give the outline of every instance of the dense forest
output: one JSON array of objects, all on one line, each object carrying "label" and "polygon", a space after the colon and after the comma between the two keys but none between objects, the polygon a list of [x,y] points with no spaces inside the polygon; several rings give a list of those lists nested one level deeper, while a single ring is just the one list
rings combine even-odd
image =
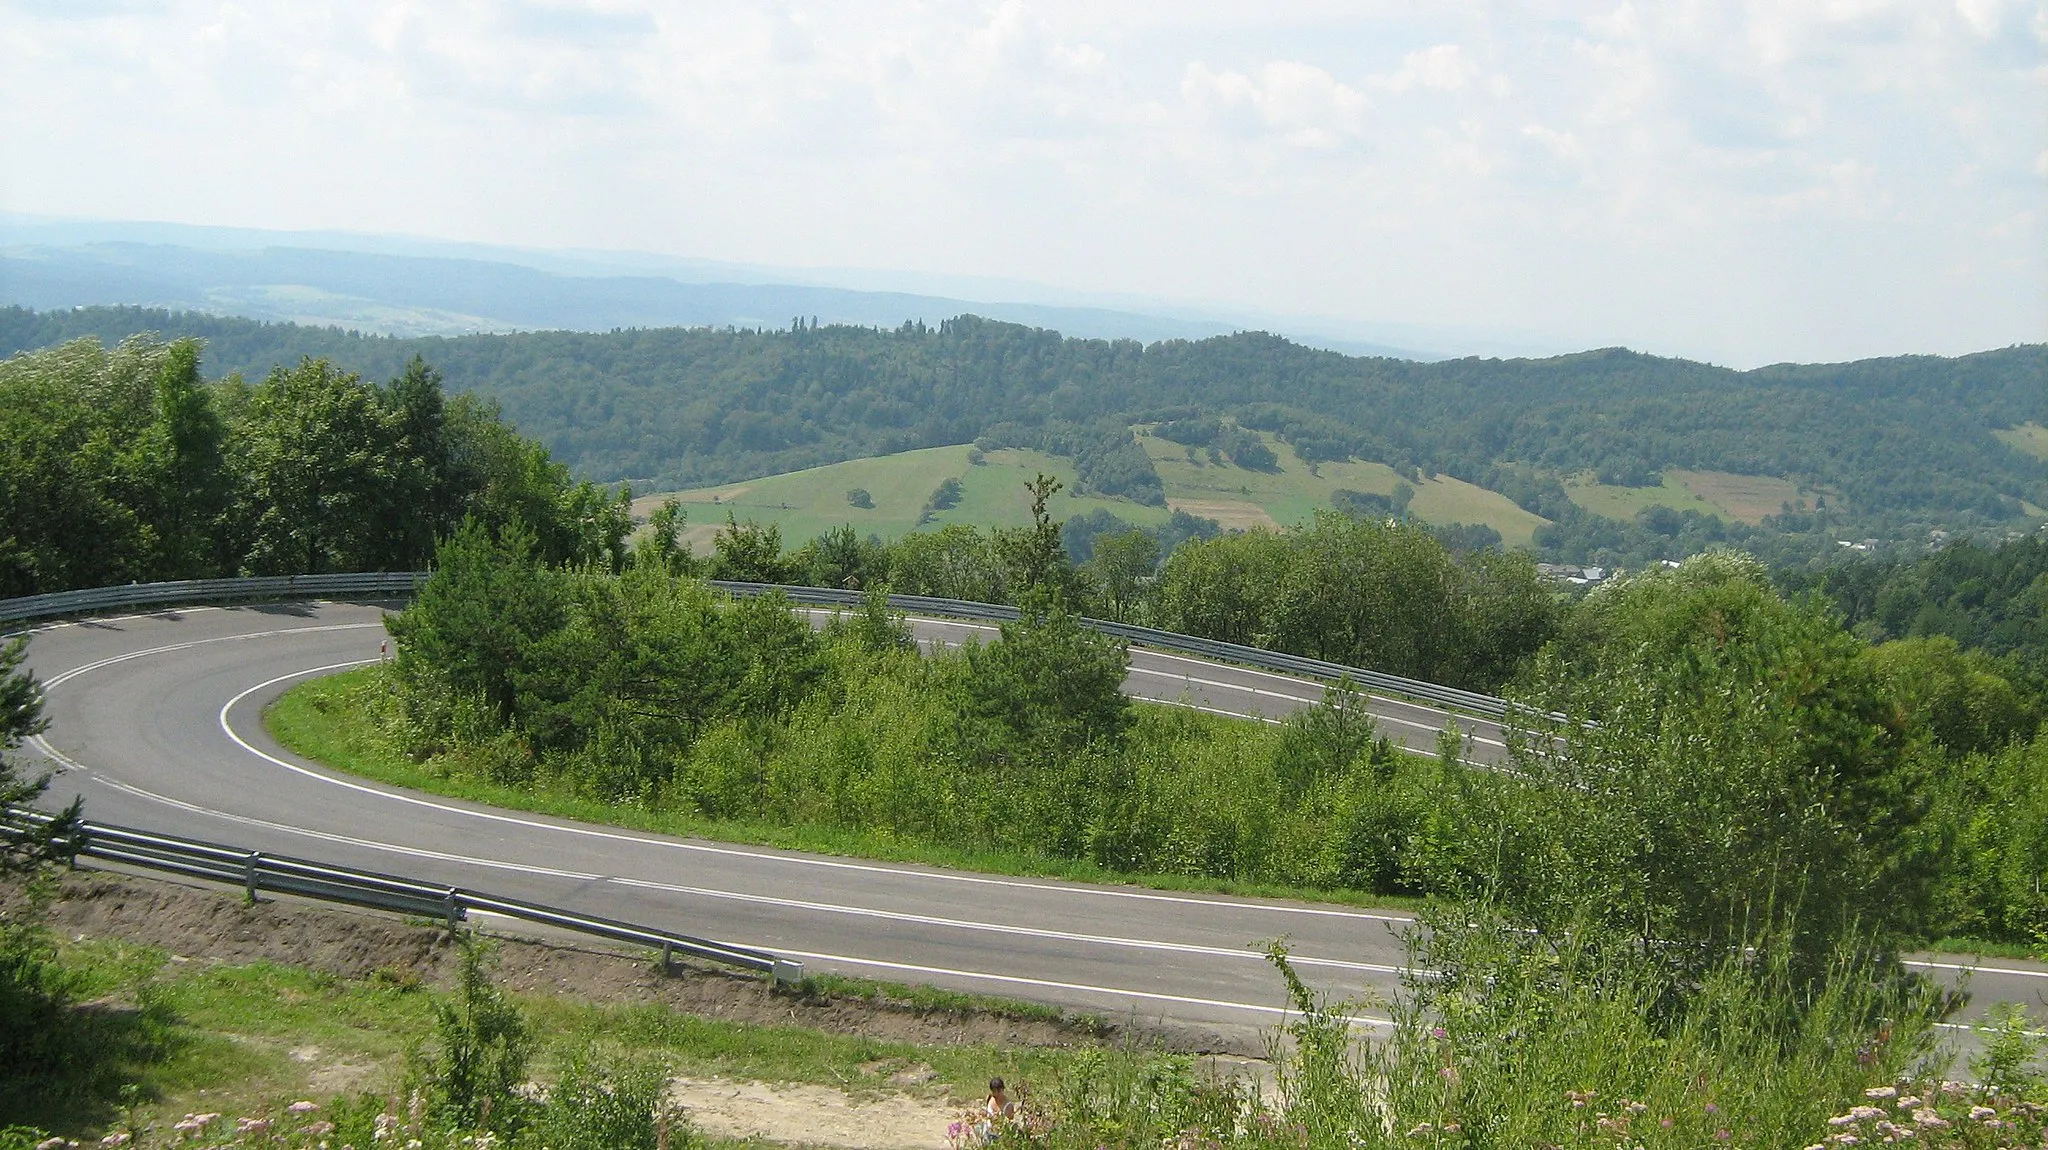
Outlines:
[{"label": "dense forest", "polygon": [[1643,486],[1671,467],[1786,477],[1826,496],[1767,525],[1772,531],[1924,541],[1930,527],[1970,532],[2025,524],[2025,502],[2048,507],[2048,464],[1994,437],[1993,431],[2048,419],[2048,348],[2028,345],[1955,358],[1907,357],[1829,365],[1781,365],[1742,372],[1611,349],[1541,360],[1459,360],[1437,363],[1346,357],[1259,333],[1152,344],[1081,339],[972,317],[890,330],[793,324],[788,330],[657,329],[412,339],[129,308],[98,308],[48,313],[0,309],[0,354],[91,335],[111,344],[140,329],[205,339],[210,370],[257,376],[311,354],[372,378],[394,377],[418,354],[444,372],[452,390],[487,397],[580,477],[662,490],[748,478],[858,457],[982,439],[1073,454],[1085,487],[1157,503],[1160,482],[1127,430],[1141,420],[1194,429],[1227,416],[1237,425],[1276,433],[1307,460],[1370,459],[1420,474],[1446,474],[1497,490],[1560,524],[1547,549],[1647,554],[1721,542],[1748,545],[1753,527],[1675,521],[1621,524],[1569,512],[1559,477],[1591,473],[1607,483]]},{"label": "dense forest", "polygon": [[536,534],[541,555],[555,562],[615,561],[631,525],[623,497],[573,478],[542,446],[515,433],[488,403],[468,394],[445,398],[438,373],[416,358],[400,365],[387,382],[375,385],[319,359],[269,369],[253,384],[236,377],[210,384],[201,377],[198,341],[161,342],[138,337],[110,350],[88,340],[0,362],[0,597],[125,582],[235,575],[417,569],[431,557],[436,541],[469,516],[497,528],[517,522]]}]

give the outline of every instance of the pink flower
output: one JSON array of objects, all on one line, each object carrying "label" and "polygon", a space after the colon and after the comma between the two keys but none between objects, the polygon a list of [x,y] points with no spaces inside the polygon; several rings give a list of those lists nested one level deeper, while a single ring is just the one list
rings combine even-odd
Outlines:
[{"label": "pink flower", "polygon": [[318,1104],[309,1100],[300,1100],[289,1105],[286,1109],[289,1113],[298,1114],[308,1113],[319,1109]]},{"label": "pink flower", "polygon": [[1886,1099],[1896,1097],[1898,1092],[1894,1086],[1880,1086],[1867,1089],[1864,1093],[1866,1098],[1875,1099]]},{"label": "pink flower", "polygon": [[1973,1105],[1969,1112],[1969,1118],[1976,1121],[1981,1121],[1996,1117],[1997,1111],[1991,1107],[1980,1105]]}]

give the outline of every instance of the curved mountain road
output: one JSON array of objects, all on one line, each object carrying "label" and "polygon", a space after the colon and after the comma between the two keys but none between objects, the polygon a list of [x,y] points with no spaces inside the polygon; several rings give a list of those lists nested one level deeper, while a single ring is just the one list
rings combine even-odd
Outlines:
[{"label": "curved mountain road", "polygon": [[[1284,1012],[1283,988],[1258,951],[1261,941],[1285,936],[1309,985],[1343,998],[1382,995],[1396,984],[1407,916],[1358,908],[1005,877],[681,839],[504,810],[392,788],[330,771],[284,751],[263,730],[261,709],[298,681],[376,659],[385,636],[377,604],[324,602],[173,610],[36,627],[28,664],[47,687],[50,731],[31,745],[61,768],[49,801],[84,795],[89,818],[486,890],[801,957],[810,970],[947,986],[1188,1028],[1220,1048],[1251,1049]],[[1321,684],[1172,654],[1134,650],[1127,689],[1133,696],[1268,720],[1320,699]],[[2004,961],[1975,975],[1976,1000],[2044,1003],[2048,970]],[[1418,749],[1433,749],[1445,716],[1424,706],[1376,698],[1371,705],[1389,735]],[[921,642],[947,645],[993,629],[982,624],[920,619],[912,621]],[[1459,719],[1469,760],[1487,763],[1502,753],[1497,729]]]}]

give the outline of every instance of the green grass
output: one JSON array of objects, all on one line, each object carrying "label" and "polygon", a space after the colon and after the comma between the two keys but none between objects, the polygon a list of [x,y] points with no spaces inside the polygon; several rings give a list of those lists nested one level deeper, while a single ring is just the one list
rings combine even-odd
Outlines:
[{"label": "green grass", "polygon": [[[116,1123],[157,1124],[160,1129],[194,1110],[239,1114],[274,1113],[294,1099],[395,1089],[407,1050],[431,1033],[433,993],[372,978],[351,980],[270,962],[215,966],[173,963],[161,949],[87,940],[62,947],[60,963],[84,976],[93,991],[134,994],[142,986],[171,1021],[155,1058],[125,1067],[131,1087],[125,1103],[11,1116],[72,1136],[95,1136]],[[514,993],[512,997],[543,1039],[536,1070],[546,1079],[562,1053],[590,1045],[637,1060],[656,1060],[680,1074],[828,1086],[859,1095],[890,1089],[890,1074],[920,1063],[935,1072],[932,1086],[970,1100],[993,1073],[1030,1078],[1055,1076],[1073,1053],[1055,1049],[905,1043],[798,1028],[739,1023],[688,1015],[657,1005],[607,1005],[552,995]]]},{"label": "green grass", "polygon": [[1779,514],[1787,503],[1796,508],[1813,506],[1819,497],[1826,496],[1831,503],[1840,501],[1833,493],[1816,491],[1781,477],[1672,469],[1665,471],[1658,486],[1630,487],[1602,484],[1589,474],[1565,479],[1565,488],[1572,501],[1586,510],[1609,518],[1627,520],[1653,505],[1757,525],[1768,515]]},{"label": "green grass", "polygon": [[[849,524],[862,534],[891,539],[917,529],[962,523],[986,527],[1026,526],[1031,518],[1025,484],[1041,472],[1055,476],[1064,484],[1050,509],[1060,519],[1102,508],[1134,524],[1157,525],[1170,513],[1127,500],[1075,494],[1076,474],[1072,460],[1035,451],[1006,449],[987,453],[981,465],[969,463],[970,445],[957,445],[863,459],[742,482],[635,499],[635,514],[644,517],[668,498],[677,498],[688,511],[690,526],[684,537],[697,551],[705,551],[727,515],[777,526],[792,548],[832,527]],[[958,479],[963,489],[959,505],[925,519],[922,511],[934,489],[947,478]],[[860,509],[846,497],[853,488],[868,491],[873,507]]]},{"label": "green grass", "polygon": [[[1023,877],[1048,877],[1105,884],[1132,883],[1164,890],[1303,900],[1381,908],[1414,909],[1421,901],[1352,890],[1306,890],[1283,885],[1179,875],[1134,874],[1109,870],[1090,862],[917,843],[895,837],[835,828],[711,820],[680,811],[603,803],[550,790],[526,790],[439,773],[432,762],[417,763],[391,745],[354,700],[361,690],[372,685],[381,668],[369,667],[311,680],[289,691],[266,710],[263,720],[271,734],[292,751],[334,768],[391,785],[506,808],[655,833],[887,861],[907,862]],[[1203,715],[1198,721],[1226,723],[1234,721]]]},{"label": "green grass", "polygon": [[[1340,489],[1387,495],[1404,479],[1386,464],[1356,461],[1318,463],[1313,469],[1288,445],[1270,434],[1258,433],[1279,459],[1276,471],[1262,472],[1210,461],[1206,452],[1142,433],[1137,440],[1154,462],[1169,503],[1234,527],[1301,524],[1309,520],[1317,509],[1329,509],[1334,492]],[[1508,546],[1528,545],[1535,530],[1548,522],[1518,506],[1501,494],[1442,475],[1409,483],[1416,490],[1409,511],[1429,523],[1486,524],[1497,529]]]},{"label": "green grass", "polygon": [[2042,460],[2048,461],[2048,428],[2030,421],[2012,428],[1994,431],[1994,436],[2009,446]]},{"label": "green grass", "polygon": [[1689,510],[1718,518],[1726,518],[1725,510],[1702,498],[1682,483],[1674,472],[1665,472],[1658,487],[1628,487],[1600,483],[1589,474],[1570,478],[1565,483],[1566,492],[1575,504],[1592,513],[1619,520],[1628,520],[1649,507],[1662,506],[1681,512]]},{"label": "green grass", "polygon": [[1838,496],[1814,491],[1783,478],[1712,471],[1674,470],[1668,473],[1700,498],[1720,509],[1727,517],[1758,526],[1766,516],[1779,514],[1787,504],[1795,508],[1812,505],[1819,495],[1828,494],[1833,502],[1839,502]]},{"label": "green grass", "polygon": [[[1175,506],[1220,522],[1227,528],[1293,525],[1308,521],[1317,509],[1328,509],[1338,488],[1390,495],[1402,477],[1385,464],[1351,461],[1310,466],[1271,434],[1262,436],[1280,459],[1275,472],[1250,471],[1228,463],[1212,464],[1199,449],[1192,460],[1183,446],[1141,433],[1138,440],[1159,471],[1169,508],[1148,506],[1126,499],[1077,494],[1073,460],[1021,448],[992,451],[980,465],[969,463],[970,445],[940,447],[851,461],[737,483],[640,497],[633,508],[642,518],[673,496],[685,505],[691,522],[684,538],[701,553],[727,515],[777,526],[792,548],[832,527],[850,523],[858,532],[890,539],[919,528],[958,523],[986,527],[1021,527],[1030,521],[1025,483],[1042,471],[1061,480],[1064,488],[1049,508],[1058,520],[1101,508],[1135,525],[1158,526]],[[1483,523],[1497,528],[1508,545],[1526,545],[1543,520],[1499,494],[1446,476],[1416,481],[1411,512],[1429,523]],[[922,511],[932,491],[948,477],[960,481],[964,493],[958,506],[925,519]],[[873,507],[857,508],[846,497],[853,488],[868,491]]]}]

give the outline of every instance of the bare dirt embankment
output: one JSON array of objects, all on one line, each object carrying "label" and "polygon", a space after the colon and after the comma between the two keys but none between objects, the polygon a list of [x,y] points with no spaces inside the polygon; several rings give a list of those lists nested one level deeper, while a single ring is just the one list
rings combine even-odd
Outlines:
[{"label": "bare dirt embankment", "polygon": [[[65,877],[49,925],[69,937],[103,938],[156,946],[182,958],[227,963],[266,961],[299,966],[340,977],[409,976],[433,986],[452,986],[457,953],[446,930],[385,915],[268,898],[249,904],[237,894],[127,873],[82,870]],[[497,978],[509,989],[609,1004],[660,1004],[694,1015],[745,1023],[791,1026],[916,1044],[1062,1046],[1099,1041],[1115,1029],[1090,1022],[1009,1016],[993,1010],[931,1008],[882,996],[771,991],[760,978],[677,962],[666,974],[644,956],[501,935]]]},{"label": "bare dirt embankment", "polygon": [[[605,1004],[658,1004],[693,1015],[749,1024],[788,1026],[918,1045],[1075,1046],[1126,1037],[1192,1053],[1214,1048],[1210,1035],[1155,1030],[1119,1035],[1128,1028],[1087,1019],[1054,1019],[973,1007],[935,1006],[876,993],[769,989],[761,979],[679,962],[664,972],[644,954],[608,951],[555,940],[499,934],[498,981],[516,991]],[[162,948],[178,962],[238,964],[267,960],[347,979],[398,978],[447,988],[457,972],[457,948],[445,929],[397,917],[289,899],[244,900],[237,892],[127,872],[83,870],[64,876],[48,924],[71,940],[103,939]],[[852,1093],[818,1085],[684,1075],[669,1088],[699,1130],[718,1137],[862,1150],[947,1146],[946,1129],[964,1111],[921,1062],[875,1066],[890,1088]],[[313,1075],[313,1085],[346,1092],[371,1085],[375,1066],[344,1061]],[[1265,1078],[1256,1063],[1221,1057],[1213,1069]],[[325,1063],[328,1054],[311,1046],[288,1052],[298,1062]]]}]

